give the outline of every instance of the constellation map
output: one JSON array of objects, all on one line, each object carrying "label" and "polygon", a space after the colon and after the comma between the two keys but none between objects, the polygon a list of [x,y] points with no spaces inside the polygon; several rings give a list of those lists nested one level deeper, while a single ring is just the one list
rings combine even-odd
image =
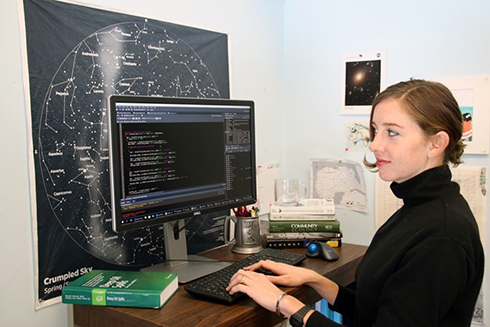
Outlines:
[{"label": "constellation map", "polygon": [[[134,264],[138,256],[134,251],[144,251],[161,258],[162,248],[153,246],[151,229],[129,238],[110,231],[111,213],[109,194],[106,99],[109,94],[136,94],[205,97],[218,97],[219,93],[206,67],[197,54],[183,41],[164,30],[159,30],[146,22],[140,24],[130,22],[108,27],[91,35],[78,44],[70,53],[59,68],[49,88],[42,114],[39,132],[39,157],[44,168],[39,171],[43,174],[44,187],[54,213],[69,235],[89,252],[105,260],[120,264]],[[118,240],[139,245],[124,247],[130,252],[122,253]]]},{"label": "constellation map", "polygon": [[[110,94],[124,94],[205,98],[229,96],[227,88],[218,87],[205,60],[195,49],[197,44],[224,37],[215,33],[188,28],[184,31],[174,25],[126,15],[110,15],[115,23],[108,24],[103,11],[77,6],[77,13],[85,11],[97,22],[97,14],[102,15],[99,24],[105,24],[96,31],[81,37],[74,47],[65,51],[65,56],[46,79],[44,96],[39,85],[34,93],[32,85],[36,80],[36,69],[42,70],[43,66],[33,64],[31,50],[34,46],[27,32],[33,127],[33,135],[39,231],[49,229],[50,220],[42,216],[53,216],[62,228],[64,234],[45,235],[38,231],[39,244],[44,250],[39,252],[40,277],[39,284],[40,299],[45,300],[57,295],[60,289],[42,282],[43,275],[50,277],[59,273],[48,265],[51,258],[43,253],[47,249],[56,253],[62,249],[52,249],[50,244],[66,244],[66,236],[91,257],[95,257],[109,264],[137,267],[164,260],[163,235],[161,226],[118,234],[112,231],[109,172],[109,152],[107,134],[107,99]],[[25,0],[26,25],[29,32],[28,10],[36,0]],[[39,6],[74,7],[72,5],[43,1]],[[70,265],[81,265],[75,259],[69,264],[65,263],[61,271],[74,270]],[[226,46],[207,50],[202,52],[223,51],[227,54]],[[42,34],[45,42],[52,41],[53,35]],[[73,26],[82,22],[72,17]],[[217,76],[228,81],[226,61],[226,76]],[[186,40],[174,31],[185,34]]]}]

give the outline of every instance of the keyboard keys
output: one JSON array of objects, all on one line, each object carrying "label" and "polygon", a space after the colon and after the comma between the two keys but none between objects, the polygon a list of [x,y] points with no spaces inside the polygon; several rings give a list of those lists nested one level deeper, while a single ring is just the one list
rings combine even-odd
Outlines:
[{"label": "keyboard keys", "polygon": [[[188,284],[183,287],[189,293],[202,297],[204,297],[226,303],[233,303],[245,294],[241,293],[236,293],[233,295],[229,295],[225,289],[228,285],[231,278],[238,270],[251,265],[261,260],[270,260],[293,265],[297,265],[303,261],[306,257],[305,255],[282,251],[271,248],[266,248],[261,251],[220,270]],[[257,272],[268,274],[272,274],[271,272],[261,268]]]}]

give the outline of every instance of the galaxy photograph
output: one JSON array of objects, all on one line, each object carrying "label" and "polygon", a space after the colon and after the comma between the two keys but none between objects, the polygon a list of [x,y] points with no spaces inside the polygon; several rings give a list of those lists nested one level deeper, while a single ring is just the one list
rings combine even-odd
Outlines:
[{"label": "galaxy photograph", "polygon": [[374,60],[370,61],[366,61],[346,62],[345,106],[362,106],[371,105],[374,98],[380,92],[381,84],[381,60]]}]

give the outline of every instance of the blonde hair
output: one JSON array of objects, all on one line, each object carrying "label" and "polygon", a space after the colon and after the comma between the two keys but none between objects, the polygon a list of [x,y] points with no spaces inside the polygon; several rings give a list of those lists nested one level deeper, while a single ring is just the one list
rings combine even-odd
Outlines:
[{"label": "blonde hair", "polygon": [[[455,167],[462,163],[461,157],[464,151],[465,145],[462,140],[463,122],[463,117],[457,102],[449,89],[441,83],[423,80],[412,79],[408,81],[400,82],[391,86],[376,96],[372,104],[369,132],[371,142],[374,138],[374,130],[372,124],[373,115],[377,105],[382,101],[390,98],[398,101],[407,114],[416,122],[428,137],[432,136],[441,131],[446,132],[449,136],[449,142],[444,154],[444,164],[451,162]],[[367,168],[376,171],[376,165],[366,160],[366,156],[363,161]]]}]

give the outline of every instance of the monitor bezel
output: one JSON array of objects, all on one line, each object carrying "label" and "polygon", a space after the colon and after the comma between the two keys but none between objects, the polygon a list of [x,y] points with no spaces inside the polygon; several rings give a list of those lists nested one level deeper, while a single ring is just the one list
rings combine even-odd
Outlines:
[{"label": "monitor bezel", "polygon": [[[256,203],[257,199],[255,144],[255,106],[253,100],[240,100],[216,98],[196,98],[174,97],[148,96],[136,95],[109,95],[108,120],[109,165],[110,186],[111,192],[112,227],[114,231],[119,233],[158,225],[179,220],[231,209]],[[119,218],[121,215],[121,207],[119,201],[121,198],[121,183],[118,177],[121,170],[121,166],[119,161],[121,148],[118,139],[118,132],[115,107],[120,102],[133,103],[195,105],[225,106],[229,105],[236,106],[246,106],[250,107],[250,131],[252,175],[252,197],[247,199],[196,210],[191,210],[184,212],[128,224],[121,224]]]}]

